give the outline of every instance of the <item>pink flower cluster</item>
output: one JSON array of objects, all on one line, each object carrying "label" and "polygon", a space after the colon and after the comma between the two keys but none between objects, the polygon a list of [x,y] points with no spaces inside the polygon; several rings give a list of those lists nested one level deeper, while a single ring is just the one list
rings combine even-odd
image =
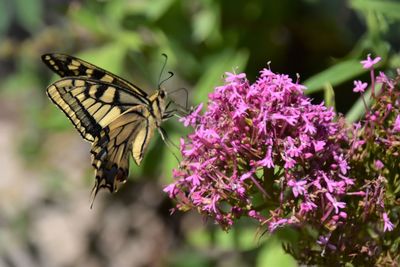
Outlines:
[{"label": "pink flower cluster", "polygon": [[217,88],[209,97],[207,111],[201,115],[201,105],[193,113],[183,119],[185,125],[194,127],[195,131],[181,142],[182,161],[179,169],[174,172],[174,182],[163,189],[178,203],[177,208],[182,210],[195,209],[207,217],[211,217],[225,229],[229,229],[237,218],[248,216],[267,226],[270,232],[284,225],[309,223],[332,229],[346,219],[346,203],[343,199],[349,192],[354,180],[347,177],[349,168],[344,149],[349,143],[343,120],[337,117],[333,110],[321,104],[315,105],[303,92],[305,87],[285,75],[273,73],[270,69],[263,69],[255,83],[250,84],[245,75],[226,73],[225,84]]}]

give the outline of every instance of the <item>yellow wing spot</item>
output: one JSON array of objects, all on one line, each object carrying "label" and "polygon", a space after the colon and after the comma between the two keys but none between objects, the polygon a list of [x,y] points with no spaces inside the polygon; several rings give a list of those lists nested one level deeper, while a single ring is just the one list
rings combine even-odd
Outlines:
[{"label": "yellow wing spot", "polygon": [[96,94],[98,86],[97,88],[97,85],[92,85],[89,89],[89,95],[94,98],[96,98],[95,94]]},{"label": "yellow wing spot", "polygon": [[77,70],[78,68],[78,66],[74,65],[68,65],[68,69],[71,70]]},{"label": "yellow wing spot", "polygon": [[98,170],[99,169],[102,163],[101,161],[97,160],[95,164],[95,166]]},{"label": "yellow wing spot", "polygon": [[114,80],[113,77],[109,76],[111,75],[106,74],[100,79],[101,81],[112,82]]},{"label": "yellow wing spot", "polygon": [[104,118],[100,120],[99,124],[102,125],[107,125],[117,118],[121,113],[120,109],[118,107],[114,107],[108,112],[106,116],[102,117]]},{"label": "yellow wing spot", "polygon": [[72,87],[72,82],[69,78],[68,80],[62,80],[58,82],[54,83],[58,86],[57,87],[61,88],[65,87],[64,88]]},{"label": "yellow wing spot", "polygon": [[101,101],[107,103],[111,103],[113,102],[116,89],[115,88],[110,86],[111,87],[108,87],[106,91],[104,93],[100,98]]},{"label": "yellow wing spot", "polygon": [[95,113],[100,107],[101,105],[101,103],[97,103],[93,105],[89,108],[88,107],[88,112],[91,114]]},{"label": "yellow wing spot", "polygon": [[93,116],[96,121],[102,120],[106,115],[107,113],[110,109],[110,105],[103,105]]},{"label": "yellow wing spot", "polygon": [[75,96],[77,100],[81,102],[83,102],[86,98],[85,94],[83,93],[79,93],[81,94],[73,94],[74,98]]},{"label": "yellow wing spot", "polygon": [[71,65],[79,66],[81,64],[76,60],[72,59],[71,62],[70,66]]},{"label": "yellow wing spot", "polygon": [[85,81],[83,80],[75,80],[74,84],[75,82],[75,86],[79,87],[80,86],[84,86],[85,85]]},{"label": "yellow wing spot", "polygon": [[75,97],[75,95],[78,99],[78,100],[82,101],[86,98],[84,93],[83,93],[85,89],[85,87],[78,87],[75,89],[71,90],[71,95]]},{"label": "yellow wing spot", "polygon": [[82,102],[82,104],[85,108],[89,108],[91,106],[95,103],[95,100],[90,98],[87,99]]}]

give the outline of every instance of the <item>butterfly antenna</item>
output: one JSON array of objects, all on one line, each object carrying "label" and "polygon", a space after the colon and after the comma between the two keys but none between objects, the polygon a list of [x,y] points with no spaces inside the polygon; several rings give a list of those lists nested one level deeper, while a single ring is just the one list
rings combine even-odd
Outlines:
[{"label": "butterfly antenna", "polygon": [[167,147],[173,155],[179,164],[179,162],[180,162],[178,157],[177,156],[174,152],[172,147],[173,147],[179,150],[180,148],[170,140],[167,133],[163,128],[159,127],[158,129],[160,133],[162,139],[166,145]]},{"label": "butterfly antenna", "polygon": [[161,89],[161,85],[166,81],[171,78],[174,74],[172,72],[168,72],[170,76],[165,79],[161,81],[161,78],[166,66],[168,60],[168,56],[164,53],[162,53],[162,55],[165,59],[161,70],[159,75],[158,84],[158,89]]},{"label": "butterfly antenna", "polygon": [[170,71],[168,72],[169,76],[160,82],[158,87],[160,88],[158,89],[161,89],[161,85],[166,81],[170,79],[170,78],[174,76],[174,73]]},{"label": "butterfly antenna", "polygon": [[160,90],[161,82],[160,83],[161,79],[162,74],[164,71],[167,63],[168,57],[165,53],[162,53],[162,55],[164,58],[164,62],[161,70],[159,75],[158,82],[158,87]]}]

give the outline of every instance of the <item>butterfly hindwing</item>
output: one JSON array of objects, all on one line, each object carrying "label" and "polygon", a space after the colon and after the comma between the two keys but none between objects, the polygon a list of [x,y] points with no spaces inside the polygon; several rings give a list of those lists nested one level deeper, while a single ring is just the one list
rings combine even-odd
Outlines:
[{"label": "butterfly hindwing", "polygon": [[50,54],[44,54],[42,57],[43,62],[51,69],[56,73],[62,77],[71,77],[80,76],[87,77],[92,79],[110,83],[125,88],[134,92],[143,102],[147,102],[147,94],[137,86],[126,80],[101,68],[96,66],[81,59],[71,56],[63,54],[54,53]]},{"label": "butterfly hindwing", "polygon": [[118,188],[118,184],[125,182],[128,174],[129,164],[129,156],[132,150],[133,158],[138,165],[140,164],[145,150],[153,133],[156,126],[150,114],[144,106],[136,106],[122,114],[103,129],[98,137],[94,140],[91,151],[92,155],[92,164],[96,171],[96,179],[95,192],[104,187],[113,192]]}]

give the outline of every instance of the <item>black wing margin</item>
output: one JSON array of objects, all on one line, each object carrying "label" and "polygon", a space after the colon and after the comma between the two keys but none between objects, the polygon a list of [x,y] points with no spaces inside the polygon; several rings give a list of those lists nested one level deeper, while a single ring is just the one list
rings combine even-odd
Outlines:
[{"label": "black wing margin", "polygon": [[146,99],[148,95],[141,89],[137,86],[130,82],[112,73],[92,64],[87,62],[83,60],[69,55],[56,53],[51,53],[42,55],[42,61],[53,71],[62,77],[71,77],[80,76],[87,77],[92,79],[106,82],[114,84],[128,89],[132,91],[142,98]]}]

